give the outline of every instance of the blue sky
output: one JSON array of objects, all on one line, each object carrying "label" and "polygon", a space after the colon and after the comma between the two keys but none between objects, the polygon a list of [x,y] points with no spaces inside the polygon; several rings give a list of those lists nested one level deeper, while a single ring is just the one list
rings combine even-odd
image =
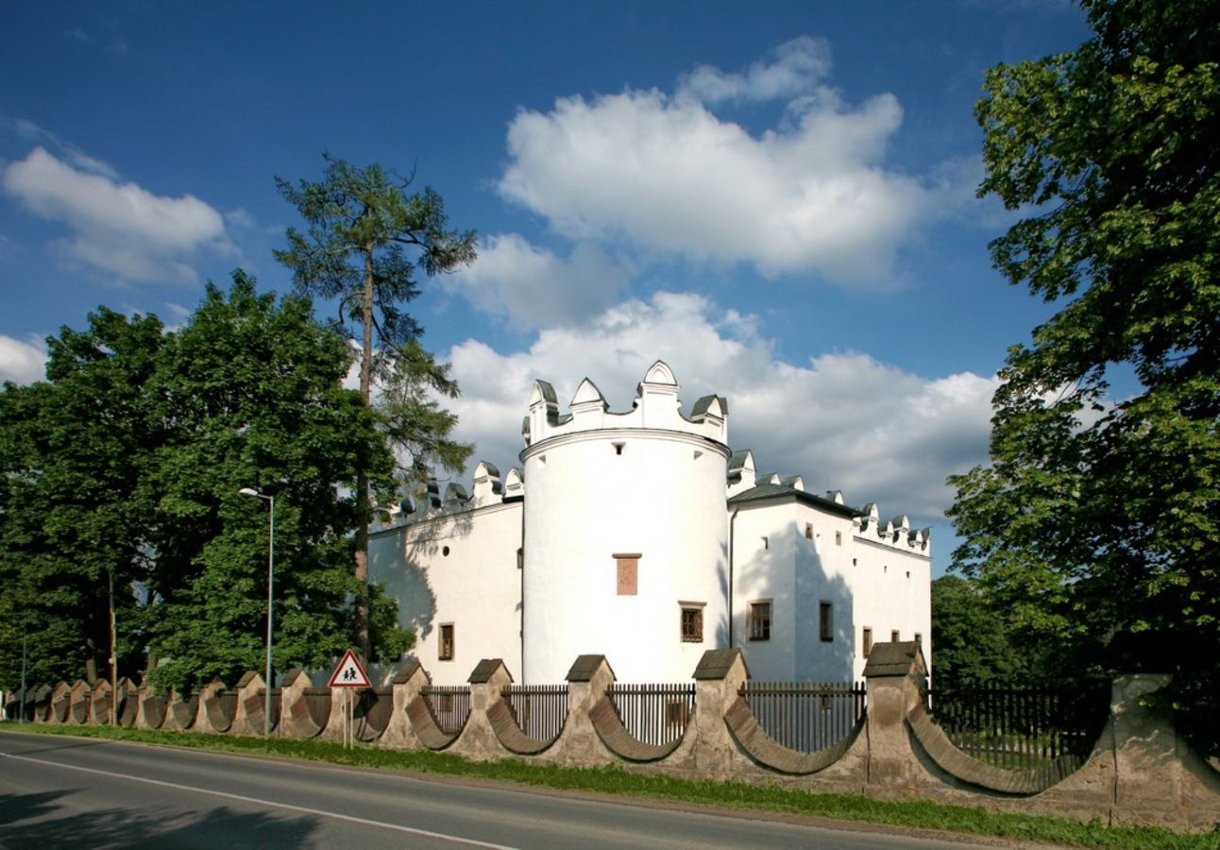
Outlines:
[{"label": "blue sky", "polygon": [[549,379],[565,402],[586,375],[622,410],[650,362],[663,357],[677,373],[686,405],[709,392],[728,396],[732,447],[753,449],[760,470],[803,475],[809,490],[841,489],[848,502],[934,526],[936,570],[943,570],[953,541],[942,515],[952,496],[943,478],[985,459],[991,396],[1007,345],[1024,340],[1049,309],[992,271],[985,244],[1014,220],[993,199],[977,200],[981,137],[972,112],[986,67],[1069,49],[1088,37],[1080,10],[1056,0],[928,0],[924,2],[330,3],[47,2],[9,7],[0,34],[0,380],[39,379],[47,335],[81,325],[98,304],[180,323],[199,302],[205,280],[224,284],[237,265],[254,273],[263,289],[289,292],[290,276],[270,255],[297,216],[275,190],[274,177],[318,179],[324,150],[358,165],[378,162],[441,192],[454,226],[479,231],[481,259],[468,271],[431,281],[413,307],[427,328],[426,345],[452,363],[461,387],[461,435],[504,471],[516,464],[521,416],[532,380]]}]

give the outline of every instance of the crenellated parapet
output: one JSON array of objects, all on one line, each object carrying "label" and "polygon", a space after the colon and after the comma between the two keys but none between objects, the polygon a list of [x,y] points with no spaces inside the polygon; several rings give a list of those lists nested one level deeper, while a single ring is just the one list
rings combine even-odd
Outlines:
[{"label": "crenellated parapet", "polygon": [[863,509],[857,521],[855,532],[855,537],[869,542],[887,545],[898,549],[926,554],[930,549],[931,528],[912,529],[909,519],[904,513],[881,523],[878,506],[874,503],[869,503]]},{"label": "crenellated parapet", "polygon": [[642,429],[681,432],[727,445],[727,401],[719,395],[705,396],[696,401],[688,418],[682,412],[678,384],[670,367],[659,359],[651,366],[638,386],[631,411],[613,412],[595,383],[585,377],[570,400],[568,413],[561,413],[553,386],[544,380],[535,381],[528,402],[528,413],[523,424],[523,437],[528,448],[550,438],[577,433],[617,429]]}]

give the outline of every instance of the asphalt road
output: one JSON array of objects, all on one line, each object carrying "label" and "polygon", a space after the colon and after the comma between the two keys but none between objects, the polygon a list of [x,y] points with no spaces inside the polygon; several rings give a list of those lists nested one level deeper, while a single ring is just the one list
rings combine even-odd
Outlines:
[{"label": "asphalt road", "polygon": [[214,850],[254,847],[565,848],[822,848],[832,850],[957,850],[981,845],[820,827],[731,814],[722,815],[384,773],[117,742],[0,731],[0,849],[71,847],[204,847]]}]

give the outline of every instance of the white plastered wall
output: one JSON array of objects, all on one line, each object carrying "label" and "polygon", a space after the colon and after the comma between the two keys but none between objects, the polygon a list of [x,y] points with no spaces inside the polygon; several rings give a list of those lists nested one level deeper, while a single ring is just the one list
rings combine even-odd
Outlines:
[{"label": "white plastered wall", "polygon": [[[399,600],[399,625],[415,630],[417,642],[412,654],[422,663],[436,685],[464,685],[474,667],[484,658],[502,658],[516,678],[521,670],[520,633],[521,572],[517,565],[517,551],[521,544],[522,502],[516,501],[423,520],[404,528],[378,532],[371,541],[370,573],[373,579],[384,582],[388,593]],[[440,659],[440,626],[451,623],[454,628],[453,659]],[[397,549],[398,563],[382,555]]]}]

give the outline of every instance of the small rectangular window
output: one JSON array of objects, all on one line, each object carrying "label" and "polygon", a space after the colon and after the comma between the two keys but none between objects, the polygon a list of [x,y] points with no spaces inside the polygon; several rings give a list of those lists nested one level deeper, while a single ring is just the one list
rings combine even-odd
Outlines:
[{"label": "small rectangular window", "polygon": [[900,632],[897,630],[893,630],[891,633],[891,642],[898,642],[900,639]]},{"label": "small rectangular window", "polygon": [[519,547],[516,552],[516,561],[517,569],[523,569],[524,553],[524,549]]},{"label": "small rectangular window", "polygon": [[614,554],[616,565],[616,595],[638,595],[638,566],[639,554]]},{"label": "small rectangular window", "polygon": [[873,641],[872,631],[871,627],[864,627],[862,631],[862,657],[866,658],[870,657]]},{"label": "small rectangular window", "polygon": [[684,605],[681,609],[681,642],[703,643],[703,605]]},{"label": "small rectangular window", "polygon": [[442,624],[440,627],[440,633],[438,651],[438,659],[442,661],[449,661],[454,659],[454,624]]},{"label": "small rectangular window", "polygon": [[833,606],[831,602],[823,600],[819,604],[819,632],[821,641],[826,642],[831,642],[834,638],[833,615]]},{"label": "small rectangular window", "polygon": [[842,545],[842,531],[835,531],[835,545]]},{"label": "small rectangular window", "polygon": [[750,603],[749,608],[748,634],[751,641],[769,641],[771,634],[771,601],[766,601]]},{"label": "small rectangular window", "polygon": [[805,523],[805,535],[806,539],[813,540],[813,527],[812,523]]}]

